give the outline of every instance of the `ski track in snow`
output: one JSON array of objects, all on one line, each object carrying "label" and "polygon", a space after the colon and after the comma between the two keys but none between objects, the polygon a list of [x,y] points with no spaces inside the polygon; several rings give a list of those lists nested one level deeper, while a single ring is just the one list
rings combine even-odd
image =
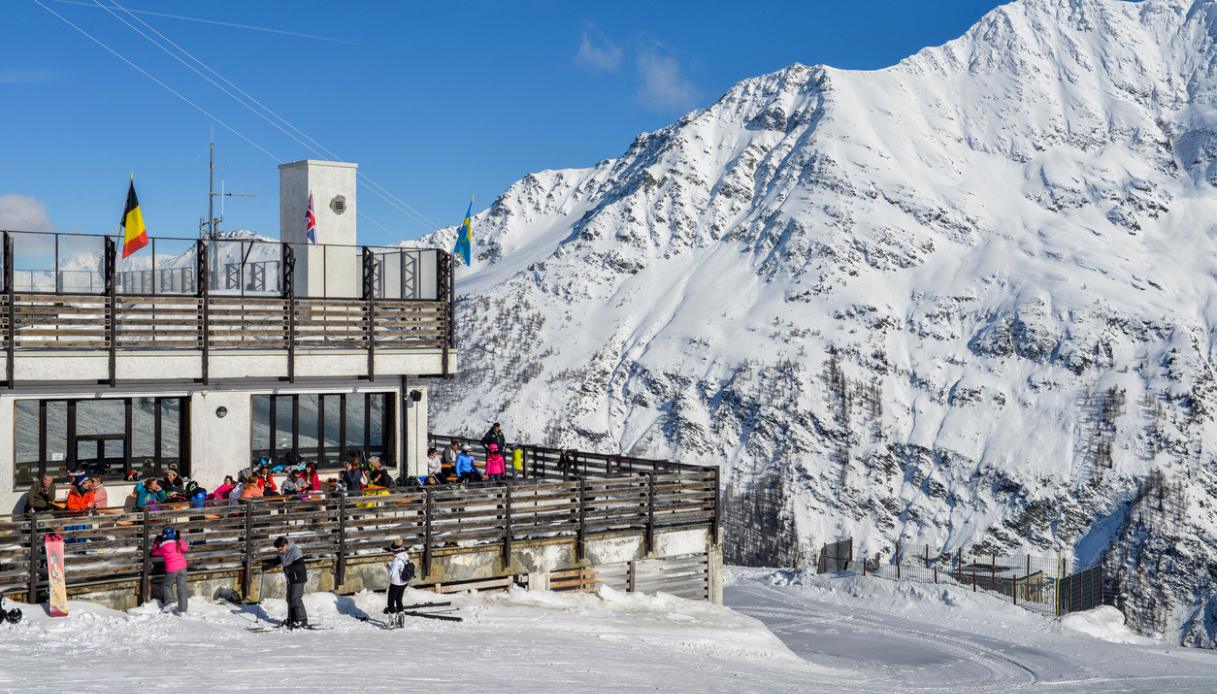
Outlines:
[{"label": "ski track in snow", "polygon": [[1159,645],[1135,646],[1112,643],[1061,628],[1056,620],[1019,609],[995,598],[945,586],[901,584],[878,578],[803,577],[807,585],[789,585],[783,573],[739,569],[724,595],[727,606],[762,621],[798,655],[821,666],[855,669],[860,675],[851,689],[861,691],[960,691],[993,692],[1038,690],[1100,692],[1217,691],[1217,653]]}]

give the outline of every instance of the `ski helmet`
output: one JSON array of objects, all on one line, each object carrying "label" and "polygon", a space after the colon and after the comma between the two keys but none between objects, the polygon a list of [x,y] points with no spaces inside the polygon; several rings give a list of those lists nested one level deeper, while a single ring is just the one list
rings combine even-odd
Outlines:
[{"label": "ski helmet", "polygon": [[176,538],[176,531],[172,527],[166,526],[162,531],[161,535],[162,539],[167,540],[171,540]]}]

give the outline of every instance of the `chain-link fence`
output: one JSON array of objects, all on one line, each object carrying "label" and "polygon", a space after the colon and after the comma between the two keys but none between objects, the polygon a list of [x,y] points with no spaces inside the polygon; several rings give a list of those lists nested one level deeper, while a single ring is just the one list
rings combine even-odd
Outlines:
[{"label": "chain-link fence", "polygon": [[817,564],[818,573],[854,574],[901,580],[953,584],[974,591],[999,595],[1024,608],[1060,615],[1065,613],[1093,608],[1104,603],[1102,565],[1071,573],[1072,563],[1068,558],[1031,555],[1004,555],[959,549],[954,551],[933,550],[927,545],[898,545],[893,555],[885,560],[878,556],[854,559],[852,537],[823,545]]}]

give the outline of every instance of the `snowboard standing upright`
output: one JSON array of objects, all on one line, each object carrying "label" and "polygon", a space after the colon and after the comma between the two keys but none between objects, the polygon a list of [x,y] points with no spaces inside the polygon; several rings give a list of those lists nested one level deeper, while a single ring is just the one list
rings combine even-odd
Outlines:
[{"label": "snowboard standing upright", "polygon": [[54,532],[45,536],[45,547],[48,577],[49,581],[49,612],[52,617],[68,617],[68,605],[64,569],[64,542],[63,537]]}]

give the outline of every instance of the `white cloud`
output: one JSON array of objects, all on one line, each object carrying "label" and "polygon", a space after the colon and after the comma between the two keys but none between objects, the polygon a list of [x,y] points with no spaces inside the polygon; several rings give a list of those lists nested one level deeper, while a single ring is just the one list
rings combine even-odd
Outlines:
[{"label": "white cloud", "polygon": [[623,55],[623,50],[594,25],[588,25],[583,29],[580,41],[579,49],[575,57],[575,62],[597,70],[608,71],[615,71],[620,67]]},{"label": "white cloud", "polygon": [[12,231],[34,231],[45,232],[54,231],[56,227],[49,221],[46,205],[35,198],[29,196],[17,194],[1,194],[0,199],[0,229]]},{"label": "white cloud", "polygon": [[683,74],[683,70],[677,58],[657,43],[640,50],[637,59],[637,67],[642,80],[637,96],[638,101],[645,106],[660,111],[682,111],[691,108],[697,101],[698,91],[694,83]]},{"label": "white cloud", "polygon": [[0,69],[0,84],[38,84],[47,82],[53,80],[57,75],[53,71],[46,69],[10,69]]}]

